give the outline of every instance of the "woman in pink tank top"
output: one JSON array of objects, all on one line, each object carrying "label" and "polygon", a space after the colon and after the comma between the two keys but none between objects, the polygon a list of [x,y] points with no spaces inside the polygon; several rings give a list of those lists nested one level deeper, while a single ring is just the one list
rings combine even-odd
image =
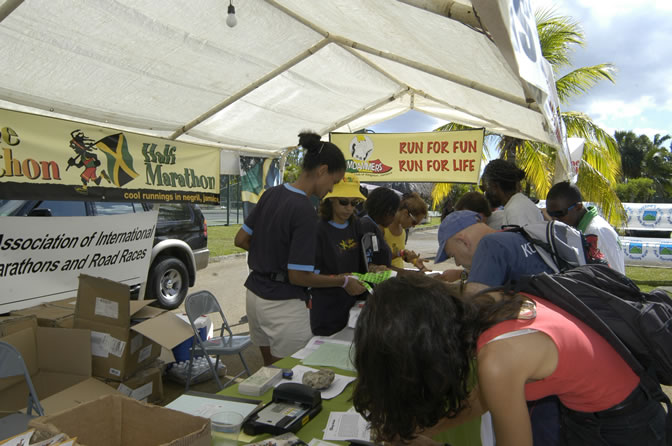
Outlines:
[{"label": "woman in pink tank top", "polygon": [[[660,404],[649,398],[639,385],[639,378],[607,342],[584,323],[542,298],[526,295],[485,294],[464,302],[457,297],[454,289],[435,279],[414,275],[389,280],[378,285],[359,318],[355,334],[355,363],[358,379],[353,396],[355,408],[371,422],[372,430],[381,440],[413,440],[410,444],[437,444],[429,439],[445,429],[460,424],[489,410],[492,416],[497,446],[533,446],[532,431],[526,401],[556,395],[562,404],[562,445],[665,445],[665,413]],[[478,381],[473,384],[475,368]]]}]

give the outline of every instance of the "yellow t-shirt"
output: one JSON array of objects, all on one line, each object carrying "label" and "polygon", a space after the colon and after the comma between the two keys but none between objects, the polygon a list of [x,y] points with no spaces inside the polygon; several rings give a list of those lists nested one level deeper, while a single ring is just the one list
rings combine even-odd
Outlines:
[{"label": "yellow t-shirt", "polygon": [[401,250],[405,249],[405,243],[406,235],[403,229],[400,235],[394,235],[388,228],[384,228],[384,237],[386,242],[390,248],[392,253],[392,258],[391,265],[400,268],[404,268],[404,262],[400,255]]}]

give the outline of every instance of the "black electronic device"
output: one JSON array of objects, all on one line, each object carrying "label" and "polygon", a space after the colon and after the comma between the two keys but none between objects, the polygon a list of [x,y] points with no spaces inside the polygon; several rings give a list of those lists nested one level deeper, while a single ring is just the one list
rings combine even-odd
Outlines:
[{"label": "black electronic device", "polygon": [[266,433],[277,435],[288,432],[296,432],[322,410],[322,399],[319,391],[303,384],[295,383],[284,383],[276,387],[273,392],[272,401],[262,407],[251,414],[243,426],[244,432],[249,435],[255,435]]}]

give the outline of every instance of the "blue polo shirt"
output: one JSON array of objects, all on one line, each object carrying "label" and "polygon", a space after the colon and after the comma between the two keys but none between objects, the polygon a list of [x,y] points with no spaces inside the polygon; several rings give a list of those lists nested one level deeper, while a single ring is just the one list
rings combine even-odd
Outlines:
[{"label": "blue polo shirt", "polygon": [[[304,192],[288,184],[284,184],[268,189],[245,220],[242,228],[251,235],[250,248],[248,254],[248,264],[251,272],[244,284],[247,288],[261,298],[271,300],[308,299],[306,288],[290,284],[288,280],[288,270],[308,271],[313,273],[315,262],[316,236],[318,219],[314,208]],[[285,276],[285,281],[272,280],[272,275]]]},{"label": "blue polo shirt", "polygon": [[515,232],[502,231],[486,235],[479,242],[473,257],[471,267],[468,278],[468,282],[475,282],[490,286],[499,286],[511,281],[515,281],[522,276],[538,274],[544,272],[553,273],[552,269],[546,264],[536,250],[534,244],[526,240],[524,236]]}]

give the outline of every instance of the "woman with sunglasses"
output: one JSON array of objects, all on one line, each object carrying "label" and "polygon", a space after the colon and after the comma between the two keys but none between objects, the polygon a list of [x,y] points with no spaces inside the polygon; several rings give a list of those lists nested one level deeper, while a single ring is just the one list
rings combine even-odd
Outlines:
[{"label": "woman with sunglasses", "polygon": [[426,270],[420,256],[413,251],[405,249],[406,241],[406,230],[417,225],[427,216],[428,208],[423,199],[415,192],[410,192],[402,196],[399,207],[391,224],[384,228],[384,237],[392,252],[391,266],[400,270],[404,270],[404,262],[410,263],[422,271]]},{"label": "woman with sunglasses", "polygon": [[[354,215],[355,209],[365,198],[359,189],[360,183],[355,175],[346,174],[341,182],[335,185],[333,191],[326,195],[320,204],[319,213],[320,220],[317,228],[316,272],[328,275],[341,275],[356,272],[365,273],[367,269],[361,246],[362,230],[359,221]],[[338,332],[347,325],[350,310],[359,296],[351,296],[342,288],[333,287],[331,288],[316,288],[311,290],[310,324],[313,335],[327,336]]]}]

